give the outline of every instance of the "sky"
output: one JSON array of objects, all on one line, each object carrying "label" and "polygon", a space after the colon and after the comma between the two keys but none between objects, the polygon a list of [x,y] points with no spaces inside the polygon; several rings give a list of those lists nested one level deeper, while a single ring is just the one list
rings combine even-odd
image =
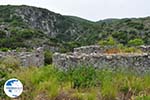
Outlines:
[{"label": "sky", "polygon": [[8,5],[6,4],[15,5],[27,5],[39,7],[46,8],[50,10],[51,11],[62,14],[63,15],[69,15],[81,17],[92,21],[96,21],[109,18],[130,18],[137,17],[135,18],[141,17],[145,17],[150,16],[150,0],[0,0],[0,5]]}]

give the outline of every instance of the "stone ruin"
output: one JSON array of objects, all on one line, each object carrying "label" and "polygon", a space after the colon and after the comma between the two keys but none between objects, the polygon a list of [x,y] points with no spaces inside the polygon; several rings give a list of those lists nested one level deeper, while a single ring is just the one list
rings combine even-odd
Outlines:
[{"label": "stone ruin", "polygon": [[0,52],[0,59],[3,59],[9,57],[14,57],[15,58],[20,62],[21,66],[27,67],[32,66],[34,66],[39,67],[44,65],[44,56],[43,49],[44,48],[40,47],[36,49],[31,52],[29,52],[24,49],[21,50],[21,52],[18,52],[15,50],[10,51],[6,52]]},{"label": "stone ruin", "polygon": [[103,47],[103,48],[97,45],[94,45],[90,46],[85,46],[77,48],[74,48],[74,52],[63,54],[59,53],[55,53],[53,56],[53,64],[57,67],[61,69],[65,69],[65,70],[71,67],[82,66],[80,65],[88,66],[92,66],[96,68],[107,68],[105,67],[112,68],[118,68],[123,67],[133,69],[139,72],[140,71],[144,72],[148,70],[150,70],[150,46],[140,46],[139,49],[140,49],[144,52],[140,53],[124,53],[108,54],[104,52],[109,49],[111,48],[109,47]]}]

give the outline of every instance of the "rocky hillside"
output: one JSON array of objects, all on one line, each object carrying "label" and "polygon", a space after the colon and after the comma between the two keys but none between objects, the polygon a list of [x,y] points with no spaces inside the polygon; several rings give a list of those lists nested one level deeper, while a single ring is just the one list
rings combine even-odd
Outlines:
[{"label": "rocky hillside", "polygon": [[[22,5],[24,6],[14,6],[9,5],[5,6],[0,6],[0,31],[1,29],[0,36],[1,40],[0,41],[1,44],[0,47],[13,47],[13,48],[22,46],[31,47],[44,44],[52,44],[56,45],[56,43],[61,43],[73,41],[78,41],[82,40],[82,36],[87,34],[92,33],[93,28],[92,23],[85,20],[84,19],[80,20],[74,17],[68,16],[63,16],[59,14],[57,14],[46,9],[39,8],[28,6]],[[7,36],[7,40],[6,38]]]},{"label": "rocky hillside", "polygon": [[70,16],[63,16],[63,15],[52,12],[46,9],[28,6],[23,5],[21,6],[16,6],[8,5],[6,6],[0,6],[0,47],[14,48],[21,47],[29,47],[27,48],[37,47],[43,45],[56,46],[61,48],[61,51],[67,51],[75,47],[77,47],[83,45],[96,44],[100,40],[104,40],[108,38],[108,36],[112,36],[118,43],[121,43],[126,45],[130,40],[138,38],[142,39],[144,42],[144,44],[150,44],[150,17],[135,19],[109,19],[103,20],[96,22],[89,21],[78,17]]}]

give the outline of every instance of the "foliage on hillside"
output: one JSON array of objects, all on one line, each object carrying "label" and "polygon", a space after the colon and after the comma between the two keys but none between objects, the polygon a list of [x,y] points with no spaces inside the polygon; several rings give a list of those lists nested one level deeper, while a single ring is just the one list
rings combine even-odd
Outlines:
[{"label": "foliage on hillside", "polygon": [[[60,51],[65,52],[70,51],[75,47],[77,47],[83,45],[96,44],[100,41],[104,41],[111,37],[116,41],[116,43],[125,45],[132,44],[134,43],[132,42],[141,42],[137,45],[142,44],[144,44],[149,45],[150,43],[150,17],[140,18],[135,18],[127,19],[129,18],[121,19],[110,19],[102,20],[98,22],[94,22],[83,19],[78,17],[70,16],[65,16],[49,11],[45,9],[28,6],[14,6],[9,5],[5,6],[0,6],[0,26],[5,26],[4,30],[0,27],[0,47],[14,48],[21,47],[25,47],[30,48],[45,45],[53,46],[57,46],[61,48]],[[52,31],[49,33],[45,33],[46,27],[47,27]],[[137,39],[141,40],[139,41],[135,40]],[[49,25],[49,27],[47,26],[45,25]]]}]

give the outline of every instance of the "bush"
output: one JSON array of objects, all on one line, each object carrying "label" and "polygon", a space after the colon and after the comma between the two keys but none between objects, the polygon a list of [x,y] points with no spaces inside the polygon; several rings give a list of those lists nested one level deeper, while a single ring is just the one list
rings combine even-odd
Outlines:
[{"label": "bush", "polygon": [[117,42],[113,39],[114,38],[110,36],[110,37],[107,38],[107,40],[101,40],[99,41],[99,45],[104,46],[113,46],[117,44]]},{"label": "bush", "polygon": [[0,51],[6,52],[11,49],[7,48],[0,48]]},{"label": "bush", "polygon": [[104,53],[112,54],[119,53],[142,53],[142,52],[139,48],[135,47],[131,47],[125,46],[122,44],[118,44],[112,48],[106,50]]},{"label": "bush", "polygon": [[137,46],[145,44],[144,43],[144,41],[142,39],[138,38],[131,40],[128,42],[129,47],[130,46]]},{"label": "bush", "polygon": [[125,47],[123,51],[126,53],[136,53],[134,52],[139,53],[141,52],[141,51],[134,47],[126,47],[126,49]]},{"label": "bush", "polygon": [[47,50],[47,51],[44,52],[44,55],[45,59],[44,60],[45,64],[52,64],[52,57],[53,53],[52,52]]},{"label": "bush", "polygon": [[71,87],[76,88],[86,88],[96,86],[97,81],[96,78],[97,77],[96,74],[96,69],[95,71],[94,67],[88,66],[90,67],[82,66],[78,66],[80,67],[76,67],[72,69],[71,68],[68,72],[69,74],[69,78],[71,79],[68,79],[72,82],[73,86]]}]

